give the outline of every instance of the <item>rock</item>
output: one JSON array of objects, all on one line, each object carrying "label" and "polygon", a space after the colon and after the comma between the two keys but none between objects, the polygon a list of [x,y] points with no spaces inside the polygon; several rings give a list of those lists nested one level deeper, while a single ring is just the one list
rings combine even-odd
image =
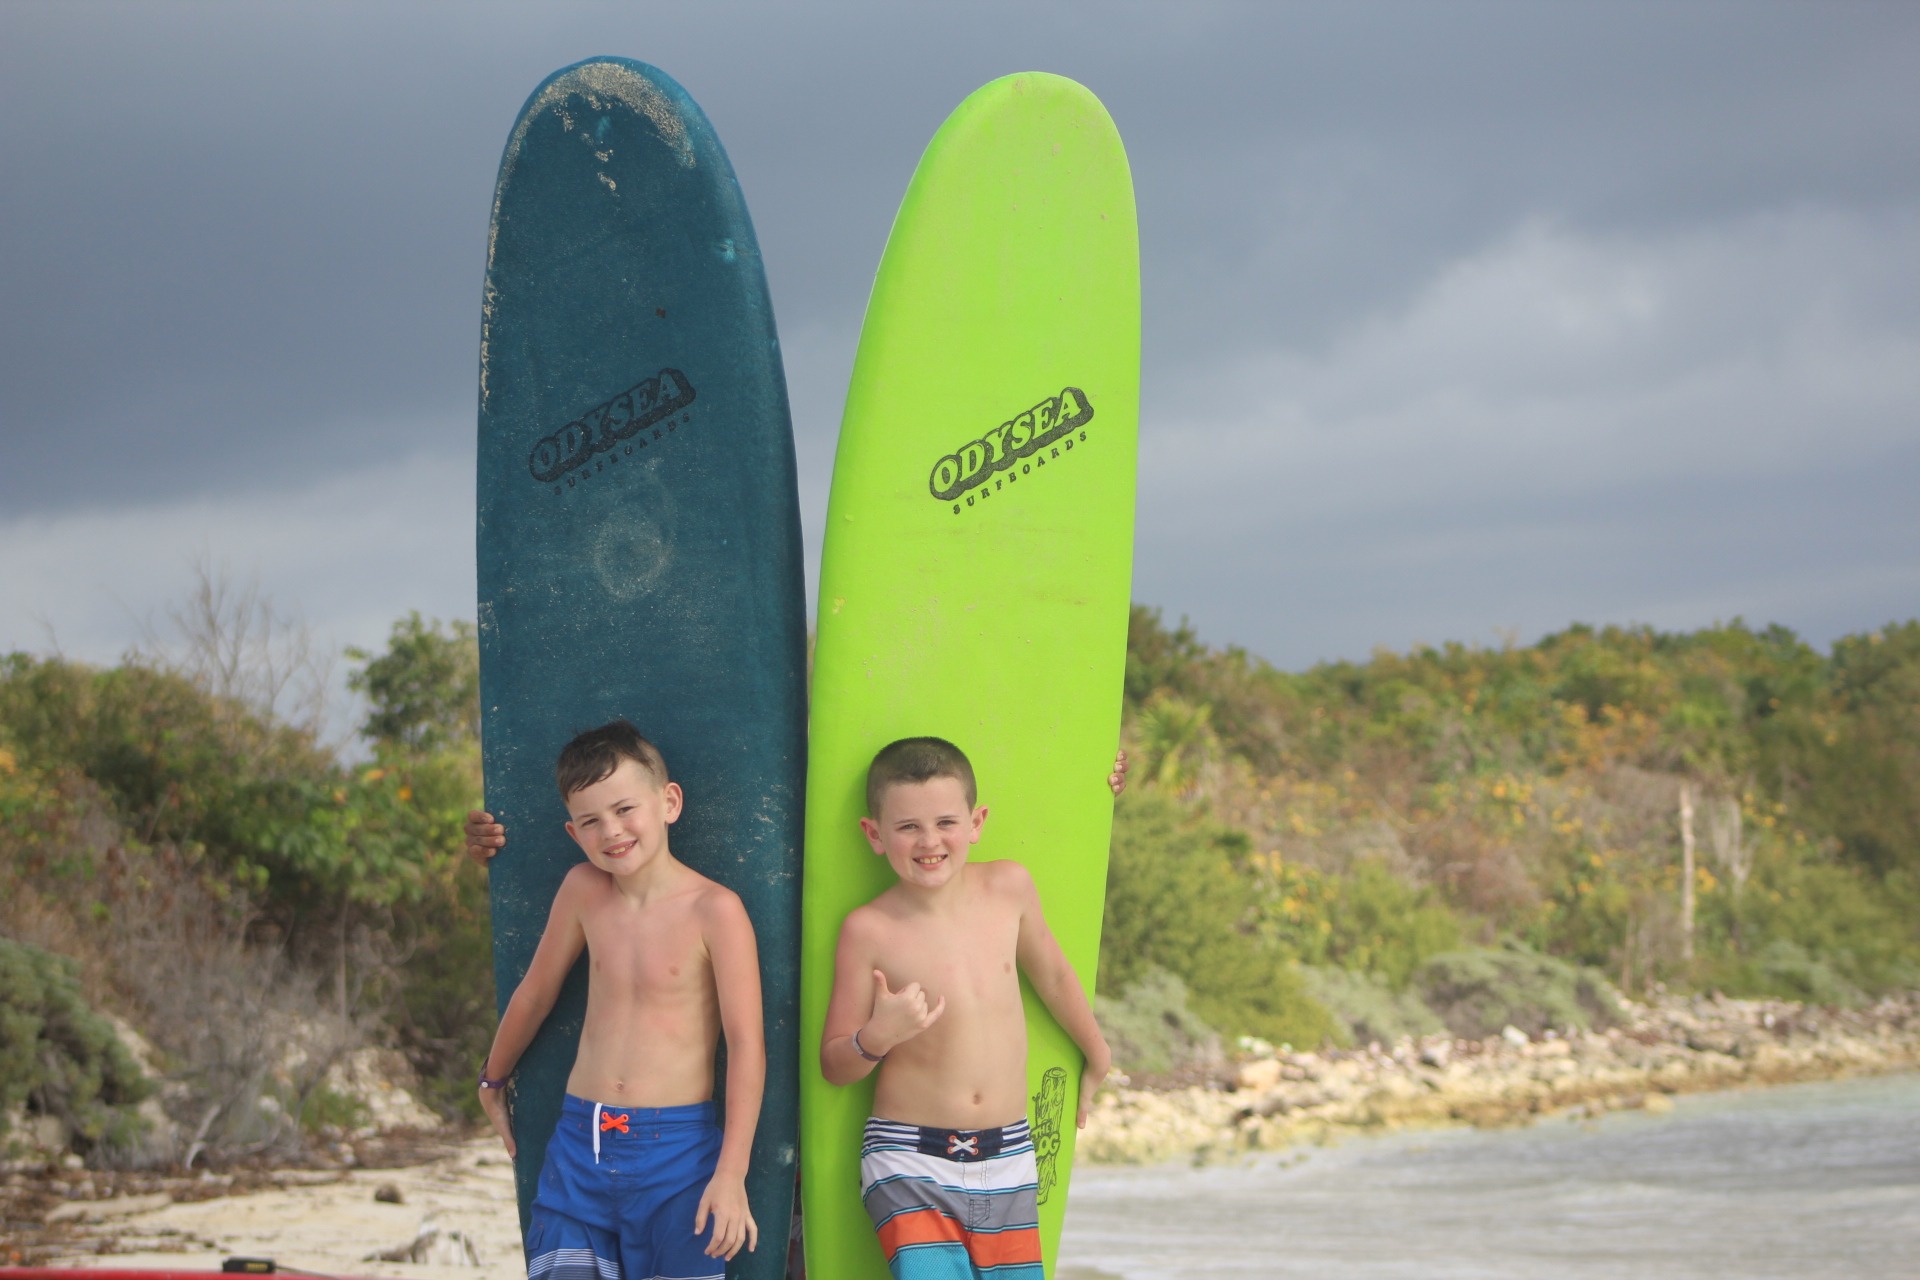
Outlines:
[{"label": "rock", "polygon": [[1281,1081],[1282,1065],[1276,1058],[1261,1058],[1241,1063],[1236,1072],[1238,1087],[1243,1090],[1262,1091],[1273,1088]]},{"label": "rock", "polygon": [[332,1065],[326,1075],[327,1088],[351,1098],[367,1109],[367,1131],[382,1132],[403,1128],[430,1131],[440,1128],[441,1118],[418,1101],[412,1090],[418,1087],[417,1079],[405,1057],[395,1050],[369,1047],[354,1051]]},{"label": "rock", "polygon": [[[1148,1163],[1182,1156],[1223,1160],[1239,1152],[1334,1140],[1344,1131],[1462,1122],[1480,1125],[1524,1124],[1570,1107],[1587,1118],[1622,1108],[1669,1109],[1669,1094],[1920,1066],[1920,1003],[1909,997],[1867,1010],[1835,1011],[1726,999],[1693,1002],[1664,998],[1651,1005],[1626,1004],[1624,1025],[1597,1032],[1568,1031],[1534,1040],[1513,1026],[1483,1041],[1454,1041],[1438,1037],[1386,1051],[1327,1051],[1248,1061],[1238,1071],[1239,1092],[1194,1087],[1162,1093],[1120,1088],[1103,1097],[1080,1144],[1088,1163]],[[1760,1030],[1772,1016],[1774,1035]]]},{"label": "rock", "polygon": [[399,1185],[392,1183],[384,1183],[373,1192],[373,1199],[377,1202],[399,1205],[404,1203],[404,1197]]},{"label": "rock", "polygon": [[479,1252],[473,1241],[459,1230],[443,1230],[429,1217],[423,1220],[414,1238],[405,1244],[367,1254],[363,1261],[407,1262],[455,1268],[477,1268],[483,1265]]},{"label": "rock", "polygon": [[6,1131],[9,1138],[25,1150],[21,1153],[30,1163],[36,1155],[45,1158],[66,1151],[69,1141],[67,1126],[59,1117],[26,1113],[23,1108],[17,1108],[7,1118]]}]

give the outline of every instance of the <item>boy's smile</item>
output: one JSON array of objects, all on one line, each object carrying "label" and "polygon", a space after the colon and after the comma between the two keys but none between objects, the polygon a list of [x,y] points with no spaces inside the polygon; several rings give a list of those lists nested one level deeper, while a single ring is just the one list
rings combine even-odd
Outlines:
[{"label": "boy's smile", "polygon": [[565,799],[570,816],[566,829],[594,866],[615,876],[629,876],[656,862],[668,848],[668,826],[679,817],[683,796],[677,783],[659,784],[654,775],[638,762],[624,757],[608,777],[574,792]]},{"label": "boy's smile", "polygon": [[895,874],[907,884],[934,889],[949,882],[966,863],[969,847],[979,841],[986,808],[969,808],[962,783],[954,777],[935,777],[926,781],[895,783],[885,790],[878,817],[861,818],[862,830],[876,854],[886,857]]}]

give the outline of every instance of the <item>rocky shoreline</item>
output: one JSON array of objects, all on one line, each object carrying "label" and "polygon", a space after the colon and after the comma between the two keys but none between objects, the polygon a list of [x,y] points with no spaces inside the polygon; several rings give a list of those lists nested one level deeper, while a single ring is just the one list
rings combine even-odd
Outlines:
[{"label": "rocky shoreline", "polygon": [[1712,996],[1623,1003],[1618,1024],[1605,1030],[1552,1032],[1535,1039],[1511,1027],[1482,1041],[1436,1036],[1346,1051],[1254,1053],[1203,1081],[1170,1088],[1121,1087],[1101,1094],[1079,1141],[1079,1158],[1095,1164],[1145,1164],[1183,1158],[1201,1162],[1363,1133],[1457,1125],[1496,1126],[1523,1124],[1554,1113],[1593,1114],[1629,1108],[1664,1109],[1674,1094],[1920,1068],[1920,993],[1910,993],[1858,1009],[1829,1009],[1773,1000],[1741,1000]]},{"label": "rocky shoreline", "polygon": [[[1086,1164],[1147,1164],[1173,1160],[1209,1161],[1399,1129],[1525,1124],[1549,1114],[1590,1115],[1631,1108],[1664,1109],[1674,1094],[1920,1069],[1920,992],[1857,1009],[1828,1009],[1783,1002],[1704,997],[1623,1004],[1619,1024],[1606,1030],[1527,1036],[1512,1028],[1481,1041],[1438,1036],[1346,1051],[1253,1053],[1200,1079],[1158,1088],[1123,1087],[1102,1092],[1078,1146]],[[403,1132],[357,1135],[345,1150],[297,1169],[250,1165],[223,1172],[116,1172],[78,1169],[60,1161],[0,1175],[0,1262],[178,1265],[234,1254],[277,1255],[307,1268],[364,1274],[376,1258],[385,1272],[430,1280],[505,1280],[519,1264],[510,1167],[489,1137]]]}]

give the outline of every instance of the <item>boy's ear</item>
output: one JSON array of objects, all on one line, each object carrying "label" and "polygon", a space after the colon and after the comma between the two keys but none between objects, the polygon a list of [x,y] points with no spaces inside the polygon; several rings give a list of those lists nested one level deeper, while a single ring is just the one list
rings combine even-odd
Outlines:
[{"label": "boy's ear", "polygon": [[970,843],[978,843],[981,838],[983,825],[988,815],[988,809],[984,806],[977,806],[971,816],[971,830]]},{"label": "boy's ear", "polygon": [[881,840],[881,833],[878,824],[873,818],[864,816],[859,819],[861,831],[868,841],[875,854],[884,854],[884,850]]},{"label": "boy's ear", "polygon": [[570,820],[564,824],[568,834],[574,841],[578,845],[584,850],[585,846],[578,833],[573,822]]},{"label": "boy's ear", "polygon": [[665,803],[665,821],[670,824],[676,821],[682,811],[684,804],[684,794],[678,782],[669,781],[662,787],[662,793]]}]

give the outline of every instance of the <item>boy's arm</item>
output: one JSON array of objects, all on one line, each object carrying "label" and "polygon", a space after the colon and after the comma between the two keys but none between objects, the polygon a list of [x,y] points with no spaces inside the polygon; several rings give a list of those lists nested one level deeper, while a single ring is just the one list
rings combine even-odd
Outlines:
[{"label": "boy's arm", "polygon": [[873,1003],[872,955],[853,915],[842,923],[836,947],[834,982],[822,1031],[820,1063],[823,1076],[833,1085],[847,1085],[868,1075],[877,1063],[860,1055],[851,1047],[850,1038],[869,1018]]},{"label": "boy's arm", "polygon": [[[586,943],[580,908],[589,882],[579,874],[592,869],[583,867],[569,873],[556,894],[547,923],[527,971],[511,997],[481,1072],[485,1078],[504,1081],[511,1073],[553,1005],[563,981]],[[502,1088],[480,1088],[480,1104],[504,1142],[510,1157],[516,1154]]]},{"label": "boy's arm", "polygon": [[1045,921],[1036,885],[1025,867],[1011,861],[989,864],[1004,869],[1008,891],[1016,895],[1021,907],[1016,957],[1022,971],[1058,1023],[1079,1046],[1086,1060],[1079,1096],[1077,1126],[1085,1127],[1094,1091],[1111,1071],[1111,1054],[1096,1021],[1082,983]]},{"label": "boy's arm", "polygon": [[919,982],[911,982],[894,992],[877,964],[876,950],[857,910],[843,923],[836,950],[834,985],[823,1026],[820,1056],[822,1075],[833,1085],[848,1085],[868,1075],[893,1048],[929,1028],[945,1011],[944,995],[931,1007]]},{"label": "boy's arm", "polygon": [[712,966],[727,1054],[724,1133],[715,1171],[699,1203],[693,1228],[696,1234],[704,1230],[709,1213],[713,1215],[713,1232],[705,1254],[731,1260],[744,1243],[750,1252],[757,1248],[757,1225],[751,1215],[744,1184],[764,1092],[766,1068],[762,998],[756,936],[744,907],[737,895],[725,890],[709,893],[703,905],[703,933]]}]

